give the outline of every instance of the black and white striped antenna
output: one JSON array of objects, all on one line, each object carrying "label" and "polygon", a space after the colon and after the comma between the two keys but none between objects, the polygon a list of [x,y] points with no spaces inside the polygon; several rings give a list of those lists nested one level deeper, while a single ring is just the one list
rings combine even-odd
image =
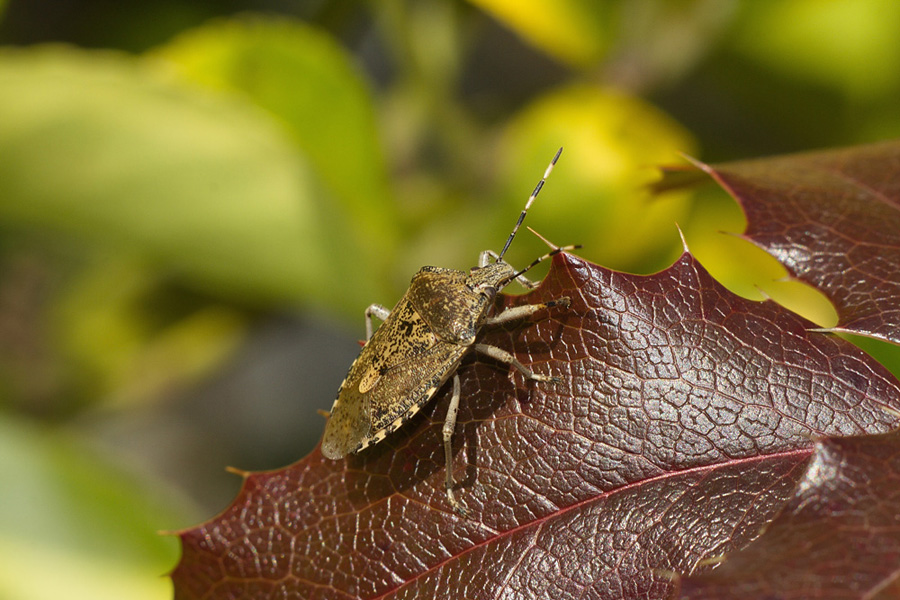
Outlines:
[{"label": "black and white striped antenna", "polygon": [[502,258],[510,246],[517,232],[525,219],[527,212],[538,195],[557,162],[562,152],[562,146],[556,153],[552,160],[546,169],[543,176],[534,189],[527,202],[505,244],[497,257],[496,262],[500,262]]}]

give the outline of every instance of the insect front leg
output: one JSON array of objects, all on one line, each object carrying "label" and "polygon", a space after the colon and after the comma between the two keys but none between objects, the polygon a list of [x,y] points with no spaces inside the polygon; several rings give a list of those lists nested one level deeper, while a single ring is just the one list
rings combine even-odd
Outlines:
[{"label": "insect front leg", "polygon": [[365,310],[366,332],[366,341],[370,340],[373,334],[372,316],[373,316],[384,322],[390,314],[390,310],[379,304],[372,304]]},{"label": "insect front leg", "polygon": [[[478,266],[482,268],[488,265],[492,258],[495,262],[500,260],[498,254],[491,250],[485,250],[480,253]],[[538,285],[522,275],[518,275],[516,279],[522,286],[528,289],[535,289]]]},{"label": "insect front leg", "polygon": [[459,375],[454,373],[453,380],[453,392],[446,416],[442,431],[444,445],[446,466],[445,470],[446,474],[445,484],[447,497],[454,511],[461,516],[465,516],[467,512],[465,508],[454,496],[453,488],[455,484],[452,475],[453,458],[452,449],[452,439],[455,429],[461,393]]},{"label": "insect front leg", "polygon": [[482,268],[488,265],[492,257],[494,261],[498,260],[498,254],[491,250],[483,250],[479,255],[478,267]]},{"label": "insect front leg", "polygon": [[537,304],[525,305],[507,309],[496,315],[486,318],[483,323],[485,325],[496,325],[527,317],[543,309],[558,306],[568,308],[571,302],[569,297],[561,297],[559,299]]},{"label": "insect front leg", "polygon": [[518,370],[527,378],[535,381],[559,383],[562,381],[559,377],[537,374],[517,360],[512,354],[498,347],[485,344],[474,344],[474,350],[492,358],[510,365],[514,367]]}]

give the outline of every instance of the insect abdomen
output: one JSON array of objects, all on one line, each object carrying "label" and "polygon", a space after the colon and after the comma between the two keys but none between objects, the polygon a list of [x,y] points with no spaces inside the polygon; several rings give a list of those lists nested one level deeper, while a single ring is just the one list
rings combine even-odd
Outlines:
[{"label": "insect abdomen", "polygon": [[441,343],[405,296],[365,346],[351,368],[340,388],[327,424],[321,447],[323,455],[336,460],[382,439],[405,422],[426,403],[452,371],[464,351],[455,351],[457,347]]}]

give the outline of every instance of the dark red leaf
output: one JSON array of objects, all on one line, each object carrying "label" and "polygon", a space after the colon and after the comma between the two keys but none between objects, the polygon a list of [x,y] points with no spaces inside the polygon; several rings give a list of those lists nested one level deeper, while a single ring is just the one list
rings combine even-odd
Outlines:
[{"label": "dark red leaf", "polygon": [[777,598],[787,600],[898,598],[900,593],[900,431],[882,435],[825,439],[818,443],[808,469],[781,513],[766,529],[764,534],[744,549],[726,557],[725,562],[712,572],[687,578],[682,582],[682,597],[693,600]]},{"label": "dark red leaf", "polygon": [[724,289],[687,253],[669,269],[649,277],[616,273],[565,254],[556,257],[545,284],[527,296],[501,298],[507,306],[571,296],[572,308],[532,322],[483,333],[484,341],[509,349],[538,372],[562,376],[561,386],[530,383],[504,365],[471,358],[460,367],[464,398],[457,427],[455,476],[471,518],[460,518],[451,511],[443,490],[443,455],[440,430],[448,399],[446,390],[416,418],[380,444],[344,461],[326,461],[318,451],[285,470],[249,475],[235,503],[215,519],[181,534],[185,554],[173,575],[177,599],[218,598],[665,598],[673,591],[671,573],[690,573],[701,559],[729,553],[748,544],[775,515],[802,476],[816,436],[887,432],[897,420],[886,406],[900,407],[898,381],[861,351],[833,335],[808,331],[812,324],[773,303],[743,300]]},{"label": "dark red leaf", "polygon": [[900,343],[900,183],[900,140],[851,148],[714,165],[699,165],[735,197],[749,219],[745,237],[770,253],[783,264],[792,275],[822,291],[834,304],[840,319],[836,329]]}]

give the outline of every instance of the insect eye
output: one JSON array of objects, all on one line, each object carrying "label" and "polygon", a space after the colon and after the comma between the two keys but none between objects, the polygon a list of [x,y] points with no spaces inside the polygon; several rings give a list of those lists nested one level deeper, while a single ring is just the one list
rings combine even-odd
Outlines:
[{"label": "insect eye", "polygon": [[495,296],[497,292],[497,288],[493,285],[484,283],[485,284],[478,284],[472,289],[477,293],[483,294],[491,297]]}]

